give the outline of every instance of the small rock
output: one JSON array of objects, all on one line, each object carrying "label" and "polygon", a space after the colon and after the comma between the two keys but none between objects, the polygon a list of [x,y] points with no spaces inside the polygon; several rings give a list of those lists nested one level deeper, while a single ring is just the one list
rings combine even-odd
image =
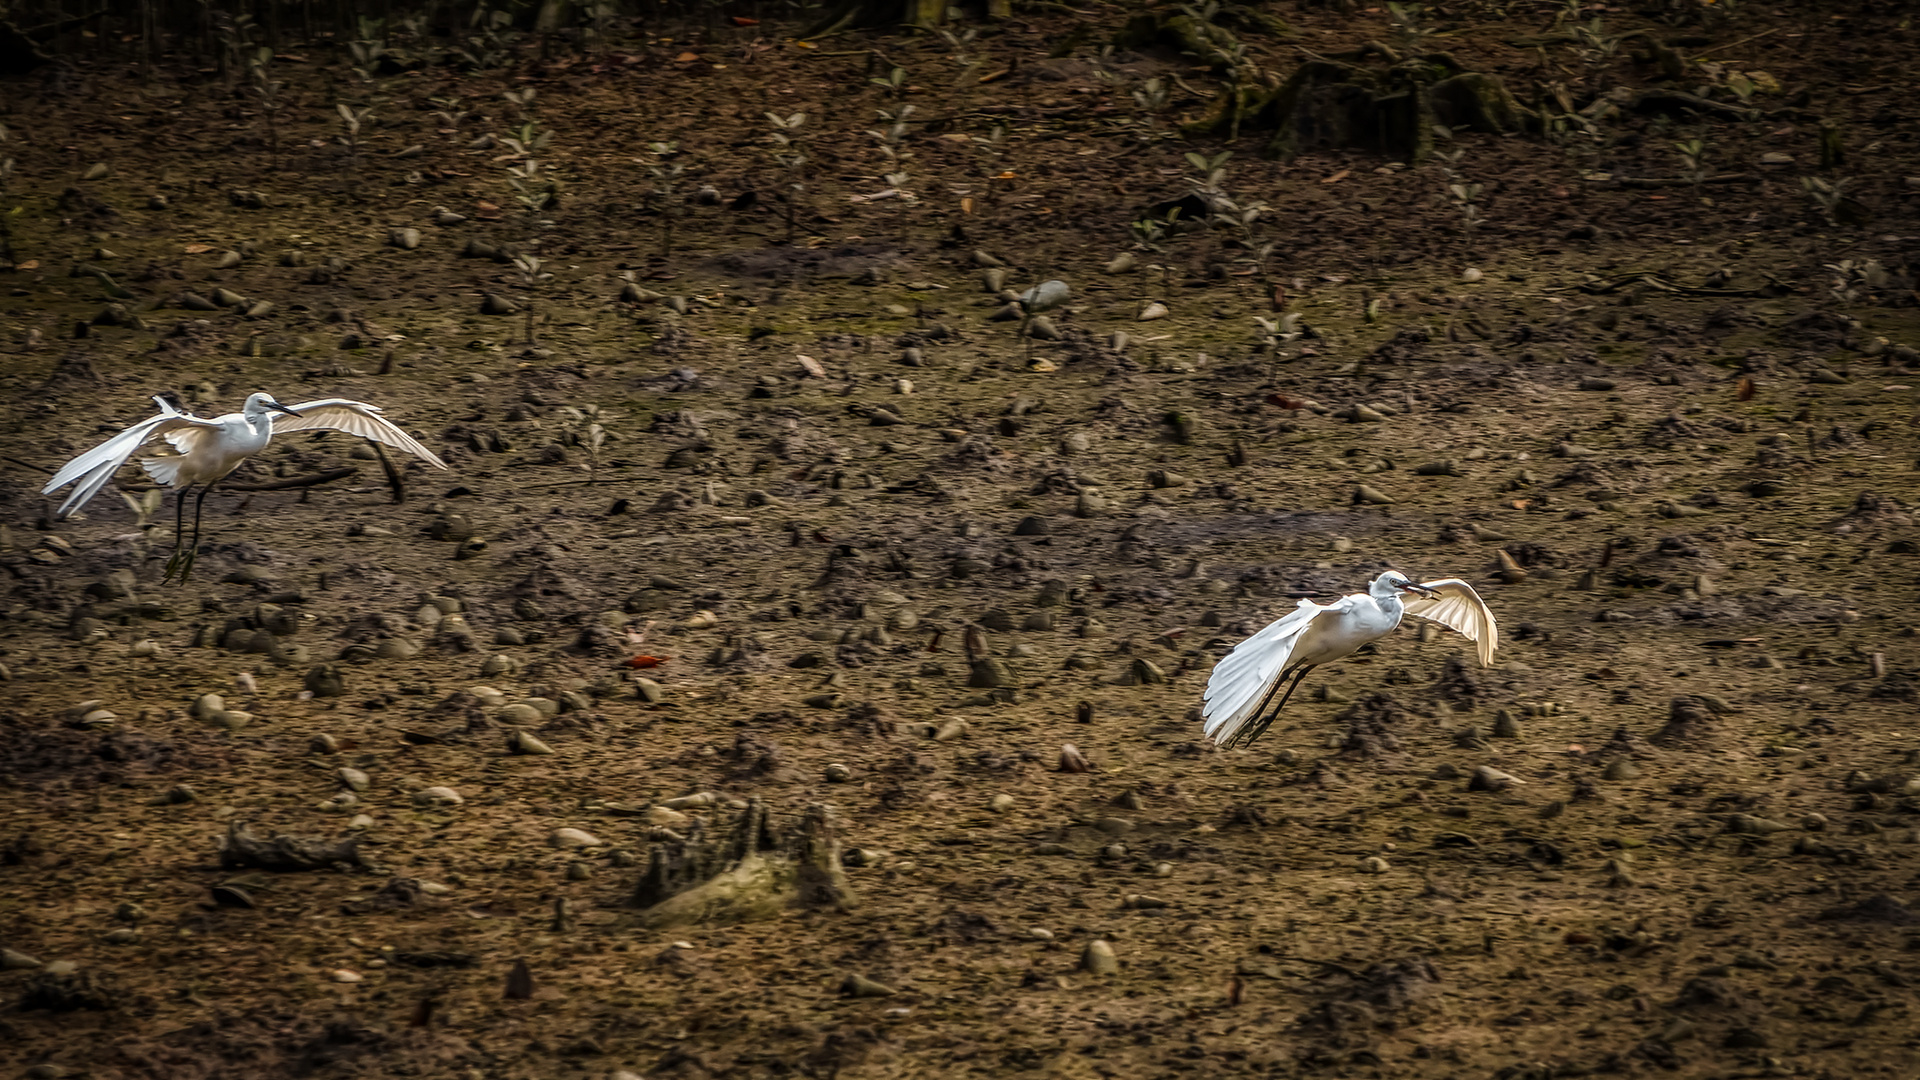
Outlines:
[{"label": "small rock", "polygon": [[870,978],[857,974],[848,974],[839,985],[839,993],[846,997],[873,998],[891,996],[897,992],[891,987]]},{"label": "small rock", "polygon": [[1483,765],[1476,768],[1469,780],[1468,791],[1499,791],[1526,783],[1518,778],[1488,766]]},{"label": "small rock", "polygon": [[514,730],[507,738],[507,748],[511,754],[535,756],[555,754],[553,748],[537,737],[523,730]]},{"label": "small rock", "polygon": [[1636,779],[1642,774],[1628,759],[1616,757],[1609,762],[1602,772],[1602,778],[1611,781],[1626,781]]},{"label": "small rock", "polygon": [[549,836],[549,846],[566,849],[603,846],[603,842],[591,833],[572,827],[561,827],[554,830]]},{"label": "small rock", "polygon": [[440,806],[458,806],[464,804],[464,800],[453,788],[442,786],[434,786],[415,792],[413,798],[415,805],[427,807]]},{"label": "small rock", "polygon": [[1081,970],[1093,975],[1103,975],[1118,974],[1120,967],[1117,957],[1110,943],[1100,938],[1088,942],[1083,951],[1080,963]]},{"label": "small rock", "polygon": [[686,825],[690,819],[686,814],[665,805],[658,805],[649,808],[644,819],[651,825],[673,828]]}]

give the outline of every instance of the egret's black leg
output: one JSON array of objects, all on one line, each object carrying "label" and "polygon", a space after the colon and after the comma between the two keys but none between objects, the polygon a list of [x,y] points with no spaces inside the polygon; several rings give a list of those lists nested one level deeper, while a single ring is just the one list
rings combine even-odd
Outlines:
[{"label": "egret's black leg", "polygon": [[190,573],[196,557],[201,535],[201,524],[204,499],[218,481],[214,481],[202,486],[196,497],[195,523],[192,538],[181,573],[181,580],[184,582]]},{"label": "egret's black leg", "polygon": [[184,507],[184,500],[191,485],[180,487],[176,493],[176,542],[175,547],[164,569],[163,584],[171,582],[175,574],[180,570],[186,555],[183,545]]},{"label": "egret's black leg", "polygon": [[1307,665],[1296,676],[1274,711],[1276,719],[1279,711],[1283,708],[1293,692],[1308,673],[1312,671],[1316,665]]},{"label": "egret's black leg", "polygon": [[[1279,719],[1288,699],[1294,697],[1294,690],[1316,665],[1306,664],[1287,668],[1267,689],[1267,696],[1260,699],[1260,707],[1254,710],[1254,721],[1240,729],[1231,743],[1235,746],[1247,746],[1268,732],[1267,728]],[[1281,703],[1275,706],[1272,713],[1267,713],[1267,702],[1272,700],[1289,674],[1295,677],[1286,688],[1286,694],[1281,694]],[[1268,714],[1261,718],[1261,713]]]},{"label": "egret's black leg", "polygon": [[[1316,665],[1300,665],[1295,668],[1284,670],[1268,691],[1255,714],[1255,720],[1241,730],[1233,741],[1234,746],[1249,745],[1260,737],[1276,719],[1294,690],[1304,678]],[[1293,679],[1282,696],[1279,705],[1263,718],[1267,704],[1286,681],[1289,674],[1293,674]]]}]

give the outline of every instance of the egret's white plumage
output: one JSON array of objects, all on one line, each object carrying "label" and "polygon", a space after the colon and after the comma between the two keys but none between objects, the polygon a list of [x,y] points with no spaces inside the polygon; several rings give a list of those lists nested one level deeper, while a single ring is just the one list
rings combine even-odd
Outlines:
[{"label": "egret's white plumage", "polygon": [[[142,459],[140,465],[154,481],[176,489],[176,541],[181,530],[178,514],[188,488],[202,484],[198,500],[249,457],[265,449],[274,434],[305,430],[337,430],[403,449],[437,468],[448,468],[442,460],[383,416],[377,406],[341,398],[318,399],[286,407],[264,392],[249,395],[241,411],[209,419],[182,412],[160,396],[153,398],[161,413],[124,430],[60,468],[42,490],[47,495],[70,483],[74,489],[56,511],[58,517],[66,517],[93,498],[132,455],[154,440],[165,440],[175,453]],[[181,564],[182,550],[178,544],[168,573]],[[199,532],[199,505],[196,501],[195,543]],[[185,548],[185,565],[190,565],[192,548]]]},{"label": "egret's white plumage", "polygon": [[[1223,747],[1249,743],[1262,735],[1301,680],[1315,667],[1344,657],[1397,628],[1404,613],[1435,622],[1474,640],[1482,665],[1491,665],[1499,638],[1492,613],[1467,582],[1450,578],[1416,584],[1395,570],[1377,576],[1366,593],[1351,594],[1324,605],[1303,598],[1292,611],[1239,644],[1215,666],[1204,695],[1205,732]],[[1295,677],[1271,715],[1261,719],[1265,706],[1289,675]]]}]

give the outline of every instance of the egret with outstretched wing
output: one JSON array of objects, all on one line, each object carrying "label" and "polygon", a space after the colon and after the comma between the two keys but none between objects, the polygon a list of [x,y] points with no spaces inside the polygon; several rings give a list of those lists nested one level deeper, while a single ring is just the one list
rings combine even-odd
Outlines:
[{"label": "egret with outstretched wing", "polygon": [[[182,412],[160,396],[153,398],[161,413],[128,428],[62,466],[42,490],[47,495],[70,483],[75,487],[56,512],[63,519],[92,499],[131,456],[156,439],[166,440],[175,453],[141,459],[140,465],[154,481],[176,489],[176,547],[166,566],[164,581],[178,573],[183,582],[191,569],[200,534],[201,511],[206,493],[249,457],[265,449],[274,434],[302,430],[337,430],[404,450],[437,468],[447,469],[445,462],[383,416],[377,406],[341,398],[323,399],[287,406],[265,392],[249,395],[241,411],[209,419]],[[199,485],[192,544],[182,545],[184,499],[189,488]]]},{"label": "egret with outstretched wing", "polygon": [[[1302,599],[1292,611],[1239,644],[1216,665],[1204,693],[1205,732],[1223,748],[1249,744],[1266,731],[1306,674],[1316,667],[1344,657],[1395,629],[1406,613],[1453,629],[1476,643],[1481,664],[1490,667],[1498,641],[1497,626],[1490,610],[1467,582],[1453,578],[1417,583],[1391,569],[1373,580],[1367,592],[1351,594],[1325,605]],[[1271,713],[1262,717],[1269,701],[1291,674],[1292,680]]]}]

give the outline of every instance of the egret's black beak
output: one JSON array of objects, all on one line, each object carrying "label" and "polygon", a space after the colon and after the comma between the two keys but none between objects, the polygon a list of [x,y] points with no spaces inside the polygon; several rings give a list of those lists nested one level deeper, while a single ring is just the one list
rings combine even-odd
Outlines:
[{"label": "egret's black beak", "polygon": [[276,401],[269,401],[266,406],[269,408],[291,416],[299,416],[300,414],[294,410]]}]

